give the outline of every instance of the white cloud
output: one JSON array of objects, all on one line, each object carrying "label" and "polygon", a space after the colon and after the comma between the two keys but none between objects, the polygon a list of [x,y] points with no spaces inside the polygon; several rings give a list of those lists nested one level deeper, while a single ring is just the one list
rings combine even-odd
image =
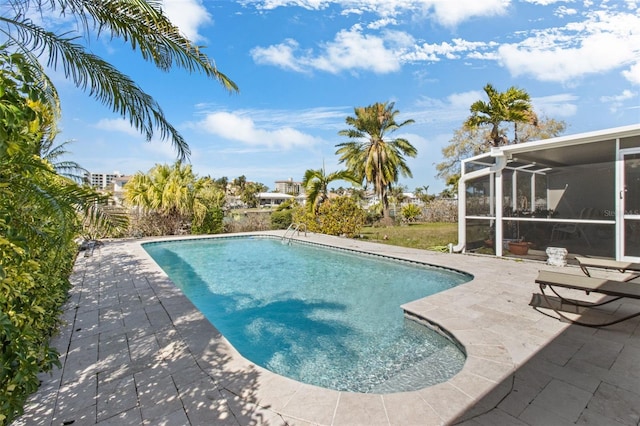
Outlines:
[{"label": "white cloud", "polygon": [[624,90],[620,95],[608,96],[603,96],[599,99],[604,102],[620,102],[631,99],[637,96],[637,93],[633,92],[629,90]]},{"label": "white cloud", "polygon": [[333,42],[328,43],[323,46],[324,50],[322,56],[313,59],[311,63],[314,68],[334,73],[344,70],[364,69],[383,74],[400,70],[400,63],[393,51],[385,47],[385,40],[379,37],[370,35],[363,35],[357,27],[353,29],[340,31],[336,36]]},{"label": "white cloud", "polygon": [[342,13],[362,15],[366,12],[375,14],[383,18],[389,18],[405,13],[411,15],[421,15],[431,17],[435,23],[446,26],[455,26],[473,17],[502,15],[506,13],[510,4],[511,0],[387,0],[383,1],[375,0],[244,0],[240,2],[245,5],[252,4],[258,9],[271,10],[281,7],[300,7],[310,10],[322,10],[334,4],[342,8]]},{"label": "white cloud", "polygon": [[346,70],[366,70],[381,74],[398,71],[400,67],[399,59],[392,48],[400,49],[413,40],[404,33],[391,31],[385,32],[383,37],[363,34],[359,26],[354,26],[351,30],[341,30],[332,41],[321,45],[320,53],[316,54],[310,50],[302,51],[295,40],[287,40],[283,43],[266,47],[257,47],[251,50],[251,54],[255,62],[261,64],[268,64],[299,72],[314,70],[320,70],[336,74]]},{"label": "white cloud", "polygon": [[253,118],[242,113],[220,112],[214,112],[206,115],[204,119],[194,125],[206,132],[223,138],[232,141],[240,142],[254,147],[261,146],[269,148],[288,149],[295,147],[312,147],[321,141],[315,137],[311,136],[293,128],[285,126],[276,128],[260,127]]},{"label": "white cloud", "polygon": [[475,0],[425,0],[421,2],[425,8],[433,8],[435,21],[443,25],[451,27],[455,26],[473,17],[488,16],[497,16],[506,14],[511,0],[485,0],[481,1]]},{"label": "white cloud", "polygon": [[238,3],[245,4],[255,4],[256,8],[260,9],[269,10],[275,9],[279,7],[285,7],[296,6],[311,10],[320,10],[326,8],[330,4],[336,2],[333,0],[242,0]]},{"label": "white cloud", "polygon": [[287,39],[282,43],[266,47],[257,47],[251,50],[250,53],[253,59],[257,64],[272,65],[279,67],[286,70],[290,70],[300,72],[304,72],[305,70],[300,61],[296,56],[299,46],[299,45],[294,39]]},{"label": "white cloud", "polygon": [[466,53],[470,56],[477,56],[482,54],[478,51],[496,47],[498,43],[492,42],[488,43],[482,42],[471,42],[459,38],[455,38],[450,42],[444,42],[437,44],[433,44],[425,43],[420,46],[416,46],[412,51],[407,53],[402,56],[403,60],[414,61],[418,60],[438,62],[442,56],[448,59],[458,59]]},{"label": "white cloud", "polygon": [[447,98],[448,103],[454,108],[463,108],[468,112],[471,105],[475,102],[482,99],[486,99],[486,95],[484,91],[467,91],[469,92],[456,93],[449,95]]},{"label": "white cloud", "polygon": [[93,126],[101,130],[121,132],[131,136],[142,138],[141,133],[130,124],[128,120],[122,119],[101,119]]},{"label": "white cloud", "polygon": [[147,153],[148,158],[153,158],[156,164],[162,161],[173,162],[178,159],[177,152],[171,143],[167,141],[153,141],[149,142],[143,142],[142,147],[143,151]]},{"label": "white cloud", "polygon": [[[600,74],[627,67],[621,74],[633,84],[640,84],[640,18],[637,14],[619,11],[619,4],[598,10],[587,9],[582,19],[577,19],[577,10],[560,4],[556,10],[556,16],[571,17],[572,21],[565,26],[517,33],[514,37],[524,37],[520,42],[500,45],[494,41],[471,41],[460,38],[434,43],[416,43],[412,35],[399,31],[388,31],[377,34],[366,34],[360,25],[338,32],[332,41],[320,44],[318,49],[303,50],[295,40],[289,40],[277,45],[256,48],[251,52],[256,63],[273,65],[298,72],[308,72],[319,70],[336,74],[345,71],[357,72],[363,70],[383,74],[399,71],[402,63],[417,61],[436,62],[444,60],[467,59],[498,62],[507,68],[514,77],[529,76],[541,81],[560,82],[572,86],[579,79],[590,74]],[[510,0],[475,1],[421,0],[398,0],[381,3],[370,0],[326,1],[286,1],[268,3],[272,7],[295,5],[316,10],[335,3],[346,9],[378,13],[381,18],[368,26],[369,30],[396,23],[396,14],[412,11],[420,11],[425,15],[434,15],[442,25],[453,26],[472,16],[500,15],[506,13]],[[528,0],[533,4],[544,6],[573,2],[561,0]],[[627,9],[633,10],[634,0],[627,0]]]},{"label": "white cloud", "polygon": [[637,98],[638,94],[637,92],[633,92],[630,90],[625,90],[618,95],[608,96],[603,96],[599,98],[601,102],[610,104],[609,106],[609,110],[614,113],[616,112],[624,106],[624,102],[632,99]]},{"label": "white cloud", "polygon": [[622,71],[622,75],[630,82],[635,85],[639,85],[640,87],[640,61],[632,65],[631,66],[628,70],[624,70]]},{"label": "white cloud", "polygon": [[173,24],[177,26],[184,35],[192,41],[196,42],[206,40],[199,32],[199,28],[204,25],[209,23],[213,20],[207,10],[199,0],[163,0],[163,9]]},{"label": "white cloud", "polygon": [[[514,76],[530,75],[541,81],[569,82],[589,74],[608,72],[631,63],[637,63],[640,58],[640,17],[634,14],[612,13],[597,11],[589,14],[587,20],[570,24],[563,28],[553,28],[538,32],[520,43],[502,45],[498,50],[501,61]],[[633,77],[627,76],[631,81]]]},{"label": "white cloud", "polygon": [[319,70],[335,74],[345,71],[356,71],[363,70],[383,74],[399,71],[402,62],[425,61],[437,62],[443,59],[459,59],[463,57],[494,60],[499,56],[493,51],[499,44],[495,42],[475,42],[457,38],[450,42],[416,45],[414,37],[405,32],[388,30],[378,35],[363,34],[361,26],[357,25],[348,30],[343,30],[337,33],[333,41],[320,45],[319,53],[301,49],[297,41],[289,39],[282,43],[266,47],[256,47],[250,51],[255,62],[259,64],[277,66],[283,69],[299,72],[309,72]]},{"label": "white cloud", "polygon": [[159,162],[160,160],[173,161],[177,160],[177,151],[170,141],[165,140],[153,139],[150,141],[146,141],[143,135],[130,124],[128,120],[119,118],[117,119],[100,119],[93,127],[104,132],[116,132],[125,134],[128,137],[122,137],[103,135],[106,144],[104,149],[114,149],[119,152],[123,147],[114,148],[117,144],[121,144],[129,150],[136,150],[141,149],[146,153],[145,158],[153,158],[155,162]]},{"label": "white cloud", "polygon": [[578,97],[572,94],[558,94],[548,96],[532,98],[531,103],[532,102],[535,111],[547,117],[559,118],[563,118],[575,116],[577,112],[577,106],[575,102],[578,100]]},{"label": "white cloud", "polygon": [[367,28],[372,29],[378,29],[397,24],[397,20],[390,18],[384,18],[376,21],[372,22],[367,25]]},{"label": "white cloud", "polygon": [[574,1],[572,0],[524,0],[525,2],[542,6],[547,6],[558,3],[570,3]]},{"label": "white cloud", "polygon": [[561,6],[556,9],[556,10],[554,14],[559,17],[563,17],[575,15],[579,12],[577,10],[573,8],[569,8],[565,6]]},{"label": "white cloud", "polygon": [[430,130],[447,131],[451,131],[460,127],[462,123],[470,114],[470,105],[474,102],[485,97],[484,92],[480,91],[467,91],[469,92],[454,93],[442,99],[423,97],[416,103],[416,110],[407,112],[407,116],[416,120],[416,125],[426,124]]},{"label": "white cloud", "polygon": [[[318,107],[300,110],[274,109],[261,109],[239,110],[234,111],[233,114],[239,116],[247,116],[260,125],[268,129],[275,129],[291,125],[291,117],[295,117],[295,123],[298,128],[326,128],[330,126],[335,126],[337,122],[342,126],[346,116],[353,113],[353,106],[343,107]],[[215,104],[211,105],[205,104],[201,104],[199,113],[204,116],[211,114],[219,113],[223,106]],[[193,122],[187,126],[193,127]]]}]

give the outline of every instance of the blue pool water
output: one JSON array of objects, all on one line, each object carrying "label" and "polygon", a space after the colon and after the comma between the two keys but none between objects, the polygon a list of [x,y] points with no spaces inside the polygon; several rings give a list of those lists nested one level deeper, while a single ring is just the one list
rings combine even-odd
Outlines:
[{"label": "blue pool water", "polygon": [[277,238],[218,238],[144,244],[144,248],[173,281],[244,357],[274,372],[303,382],[337,390],[370,393],[386,393],[415,390],[447,380],[461,369],[466,357],[454,343],[426,327],[406,318],[399,305],[453,287],[471,279],[467,274],[304,244],[284,244]]}]

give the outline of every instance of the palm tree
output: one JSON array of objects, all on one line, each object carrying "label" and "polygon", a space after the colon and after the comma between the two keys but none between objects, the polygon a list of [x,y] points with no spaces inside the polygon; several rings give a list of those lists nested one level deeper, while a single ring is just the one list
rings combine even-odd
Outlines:
[{"label": "palm tree", "polygon": [[256,182],[247,182],[245,177],[241,176],[243,179],[242,188],[240,198],[249,208],[253,208],[258,207],[259,200],[258,195],[259,193],[268,191],[268,187],[262,183]]},{"label": "palm tree", "polygon": [[89,172],[75,161],[61,159],[71,152],[67,150],[67,146],[73,141],[68,140],[56,145],[55,144],[55,139],[58,134],[57,124],[59,117],[59,112],[56,100],[50,99],[48,104],[41,101],[29,103],[34,110],[39,114],[38,129],[33,129],[32,133],[36,141],[35,150],[36,154],[44,160],[50,163],[56,173],[72,180],[77,183],[84,183],[85,175]]},{"label": "palm tree", "polygon": [[140,172],[133,176],[125,187],[125,198],[130,205],[141,208],[144,213],[156,213],[162,220],[163,230],[172,233],[177,233],[190,219],[199,224],[206,213],[207,209],[198,195],[205,180],[199,178],[193,173],[191,165],[185,165],[178,161],[172,166],[161,164],[156,165],[146,174]]},{"label": "palm tree", "polygon": [[[58,100],[52,88],[42,87],[42,82],[27,77],[32,64],[26,54],[9,53],[0,49],[0,85],[3,89],[0,95],[0,116],[5,117],[0,122],[0,186],[7,185],[12,188],[12,196],[8,198],[7,208],[26,208],[28,213],[40,221],[42,226],[48,221],[47,217],[55,216],[54,222],[58,224],[59,229],[48,229],[66,237],[68,232],[77,232],[77,217],[79,212],[85,221],[97,227],[120,228],[126,224],[126,218],[121,215],[105,211],[101,207],[107,203],[104,196],[89,188],[81,188],[78,184],[82,178],[76,174],[85,170],[76,162],[59,160],[61,156],[67,153],[65,147],[69,142],[54,146],[53,142],[57,132],[56,124],[60,113]],[[35,231],[34,237],[47,234],[39,227],[28,229],[24,226],[23,232]],[[36,217],[39,211],[44,217]]]},{"label": "palm tree", "polygon": [[142,209],[145,214],[150,213],[158,214],[163,231],[173,234],[177,233],[189,215],[192,201],[194,197],[190,190],[195,181],[193,174],[189,180],[190,166],[184,166],[178,161],[172,166],[164,164],[157,164],[146,174],[138,172],[131,178],[125,187],[125,198],[131,205]]},{"label": "palm tree", "polygon": [[538,120],[533,112],[530,97],[526,91],[512,86],[505,92],[498,92],[490,83],[483,88],[488,98],[488,103],[480,100],[473,103],[470,108],[472,115],[465,121],[465,125],[473,129],[487,125],[491,128],[489,141],[490,145],[496,147],[501,145],[508,144],[508,140],[503,131],[500,127],[503,122],[513,122],[515,126],[515,132],[514,143],[517,143],[517,123],[534,123]]},{"label": "palm tree", "polygon": [[234,92],[239,89],[230,79],[218,70],[211,59],[181,34],[179,29],[171,23],[161,9],[161,3],[153,0],[53,0],[49,2],[20,0],[6,2],[0,17],[0,31],[4,36],[5,42],[0,47],[0,53],[9,56],[12,52],[22,55],[26,63],[20,70],[25,76],[25,80],[38,82],[34,89],[59,103],[58,95],[39,60],[54,70],[62,69],[64,76],[99,101],[124,117],[150,141],[158,129],[162,139],[170,139],[180,159],[184,159],[190,154],[188,144],[174,127],[167,121],[159,104],[138,85],[103,59],[87,51],[85,47],[75,42],[78,37],[75,33],[55,33],[31,20],[29,16],[59,12],[66,17],[73,17],[82,27],[82,34],[99,36],[107,34],[114,38],[121,38],[141,54],[142,58],[153,63],[161,70],[168,71],[176,66],[191,72],[200,72],[218,81],[229,91]]},{"label": "palm tree", "polygon": [[346,163],[348,169],[359,181],[372,184],[375,192],[382,202],[384,220],[390,220],[389,209],[388,192],[398,180],[400,174],[406,177],[412,177],[412,173],[406,163],[405,156],[414,158],[417,154],[417,150],[409,141],[403,138],[388,138],[387,136],[405,125],[413,123],[412,118],[397,124],[396,117],[399,111],[394,110],[394,102],[376,103],[366,107],[358,107],[354,109],[355,117],[348,116],[345,122],[353,128],[340,131],[339,135],[349,137],[350,141],[338,144],[336,154],[340,154],[340,162]]},{"label": "palm tree", "polygon": [[357,180],[350,171],[339,171],[333,172],[327,175],[324,167],[316,170],[310,169],[306,170],[302,183],[302,185],[305,190],[307,201],[307,209],[311,212],[317,212],[319,207],[324,201],[328,199],[328,187],[331,182],[339,180],[344,180],[355,184],[359,184],[358,178]]}]

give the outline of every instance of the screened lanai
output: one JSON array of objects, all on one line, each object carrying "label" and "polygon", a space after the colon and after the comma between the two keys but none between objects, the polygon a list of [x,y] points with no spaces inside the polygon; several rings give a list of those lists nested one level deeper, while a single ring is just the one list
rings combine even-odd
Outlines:
[{"label": "screened lanai", "polygon": [[543,254],[548,247],[566,248],[568,253],[640,261],[640,124],[599,131],[493,148],[491,152],[463,160],[458,190],[459,204],[458,244],[452,248],[456,251],[470,251],[482,248],[501,256],[515,252],[509,242],[525,242],[531,253]]}]

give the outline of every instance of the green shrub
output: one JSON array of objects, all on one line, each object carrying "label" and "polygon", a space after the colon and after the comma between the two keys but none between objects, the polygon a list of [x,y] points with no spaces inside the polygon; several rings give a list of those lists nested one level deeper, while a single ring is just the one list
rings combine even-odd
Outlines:
[{"label": "green shrub", "polygon": [[307,226],[307,231],[322,233],[330,235],[342,235],[350,237],[358,233],[364,224],[366,215],[365,211],[360,208],[354,200],[348,197],[339,197],[334,199],[325,201],[319,206],[317,216],[301,207],[295,210],[294,215],[294,222],[303,223]]},{"label": "green shrub", "polygon": [[291,199],[285,201],[279,205],[276,209],[270,216],[271,229],[287,229],[293,222],[294,211],[299,205],[295,199]]},{"label": "green shrub", "polygon": [[285,209],[279,211],[277,210],[271,213],[270,220],[271,225],[271,229],[287,229],[291,224],[293,220],[293,213],[292,209]]},{"label": "green shrub", "polygon": [[403,219],[408,222],[414,222],[423,214],[420,208],[414,204],[408,204],[403,206],[401,210],[401,214]]},{"label": "green shrub", "polygon": [[24,403],[28,395],[36,391],[39,385],[38,372],[49,371],[55,366],[60,367],[57,352],[49,346],[49,339],[57,329],[61,307],[65,300],[69,285],[68,278],[74,261],[75,247],[71,244],[63,244],[55,249],[51,247],[28,244],[22,240],[13,241],[9,238],[2,237],[12,234],[6,227],[0,226],[0,289],[0,424],[9,423],[17,415],[22,413]]},{"label": "green shrub", "polygon": [[323,233],[319,226],[319,222],[315,213],[309,211],[305,206],[297,206],[293,209],[292,216],[292,223],[297,223],[304,224],[307,231],[312,232]]},{"label": "green shrub", "polygon": [[210,207],[205,214],[203,219],[201,223],[195,223],[192,225],[191,232],[193,234],[218,234],[224,232],[224,213],[222,209],[218,207]]}]

